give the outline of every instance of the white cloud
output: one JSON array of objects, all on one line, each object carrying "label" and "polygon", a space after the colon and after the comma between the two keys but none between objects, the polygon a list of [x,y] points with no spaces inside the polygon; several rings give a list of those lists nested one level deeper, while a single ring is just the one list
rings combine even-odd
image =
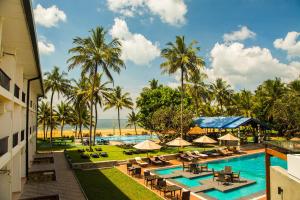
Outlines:
[{"label": "white cloud", "polygon": [[126,21],[123,20],[118,18],[115,18],[113,27],[109,30],[110,35],[114,38],[119,38],[121,42],[122,46],[122,53],[121,57],[126,61],[128,60],[138,65],[142,65],[149,64],[149,63],[160,55],[160,51],[157,44],[154,44],[146,38],[141,34],[135,33],[131,33],[128,28]]},{"label": "white cloud", "polygon": [[288,56],[291,57],[295,57],[300,56],[300,39],[298,42],[297,40],[300,35],[300,32],[296,32],[295,31],[291,32],[288,32],[285,38],[279,38],[274,41],[274,43],[273,43],[275,48],[280,49],[287,51]]},{"label": "white cloud", "polygon": [[38,42],[38,46],[40,54],[43,54],[48,55],[54,52],[55,51],[55,47],[54,44],[51,43],[46,41],[47,40],[41,39],[39,39]]},{"label": "white cloud", "polygon": [[232,33],[225,33],[223,36],[224,41],[226,42],[241,41],[245,40],[249,38],[254,38],[256,35],[257,34],[252,31],[247,28],[249,27],[243,26],[241,26],[239,30],[231,32]]},{"label": "white cloud", "polygon": [[158,0],[160,1],[154,0],[107,0],[107,4],[108,8],[112,11],[120,14],[127,17],[132,17],[136,15],[143,15],[146,11],[154,15],[159,16],[162,21],[171,25],[177,26],[181,25],[185,23],[185,16],[187,12],[187,7],[183,0]]},{"label": "white cloud", "polygon": [[35,22],[40,25],[48,28],[51,27],[57,26],[57,24],[61,21],[65,22],[67,17],[66,18],[66,14],[55,5],[52,6],[48,8],[44,8],[42,5],[38,4],[36,8],[34,10],[34,14]]},{"label": "white cloud", "polygon": [[283,81],[289,81],[294,79],[298,77],[300,73],[300,62],[293,62],[286,64],[282,63],[277,59],[273,57],[269,49],[256,46],[251,47],[247,48],[241,43],[236,42],[229,44],[222,44],[216,43],[212,50],[210,54],[212,63],[209,69],[205,69],[211,82],[212,81],[219,77],[224,79],[230,83],[234,88],[238,89],[242,89],[244,88],[253,90],[263,81],[267,79],[272,79],[276,77],[281,77]]},{"label": "white cloud", "polygon": [[168,82],[167,85],[168,86],[174,89],[177,89],[180,85],[180,83],[178,82]]}]

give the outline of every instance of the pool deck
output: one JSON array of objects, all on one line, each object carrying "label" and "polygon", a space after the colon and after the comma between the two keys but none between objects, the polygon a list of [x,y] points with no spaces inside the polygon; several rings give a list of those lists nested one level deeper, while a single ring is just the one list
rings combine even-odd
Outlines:
[{"label": "pool deck", "polygon": [[[175,181],[170,181],[170,178],[176,177],[183,176],[187,178],[194,178],[202,176],[205,176],[204,173],[200,174],[194,174],[187,172],[179,171],[182,173],[184,173],[184,175],[176,175],[176,171],[171,177],[168,177],[168,175],[159,175],[164,178],[168,179],[168,185],[177,185],[181,187],[185,190],[187,189],[191,190],[191,195],[190,200],[215,200],[215,199],[208,196],[201,192],[205,190],[205,188],[197,188],[201,190],[196,190],[197,187],[194,189],[187,188],[182,186],[182,185]],[[203,159],[200,160],[200,163],[206,163],[206,162],[231,158],[260,153],[264,152],[263,148],[254,149],[248,148],[250,149],[241,149],[247,152],[247,154],[237,155],[222,157],[218,157]],[[171,164],[165,167],[159,167],[151,165],[147,166],[149,167],[142,168],[142,175],[144,170],[148,170],[152,171],[156,169],[160,169],[173,167],[177,167],[182,165],[182,162],[181,162],[177,160],[170,160]],[[253,199],[260,200],[264,200],[265,198],[263,191],[258,193],[252,194],[252,195],[241,198],[241,200]],[[126,165],[120,165],[116,167],[125,174],[127,174]],[[131,177],[135,180],[142,185],[145,186],[143,178],[139,178]],[[160,195],[159,191],[155,189],[151,189],[158,195]],[[248,182],[253,185],[253,182]],[[150,189],[150,186],[146,188]],[[221,188],[221,183],[220,186]],[[206,186],[209,187],[211,186]],[[238,186],[241,187],[243,186]]]}]

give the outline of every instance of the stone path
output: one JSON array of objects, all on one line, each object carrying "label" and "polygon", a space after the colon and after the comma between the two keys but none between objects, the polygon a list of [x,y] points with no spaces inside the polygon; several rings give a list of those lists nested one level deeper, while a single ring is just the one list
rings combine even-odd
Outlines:
[{"label": "stone path", "polygon": [[54,152],[54,166],[56,173],[56,181],[43,182],[39,183],[27,183],[24,185],[24,189],[21,195],[20,199],[36,197],[39,196],[54,195],[58,194],[60,199],[61,200],[84,200],[86,199],[72,171],[69,167],[67,162],[64,156],[63,152]]}]

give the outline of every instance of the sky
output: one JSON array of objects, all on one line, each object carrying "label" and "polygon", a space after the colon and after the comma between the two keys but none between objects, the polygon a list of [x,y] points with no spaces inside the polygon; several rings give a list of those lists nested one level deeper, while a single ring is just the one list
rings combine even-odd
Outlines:
[{"label": "sky", "polygon": [[[287,82],[299,77],[300,73],[300,1],[293,0],[193,0],[82,0],[32,0],[38,39],[40,58],[43,72],[49,71],[55,66],[68,73],[68,78],[79,78],[79,69],[68,71],[67,59],[71,56],[68,51],[73,45],[73,39],[78,36],[87,37],[90,30],[98,26],[103,26],[107,31],[107,40],[114,38],[119,38],[122,45],[122,58],[126,64],[126,69],[122,70],[120,74],[113,74],[115,85],[120,85],[125,91],[129,92],[134,101],[144,86],[148,86],[148,81],[154,78],[158,79],[160,83],[174,87],[179,86],[179,78],[178,74],[171,76],[161,73],[160,64],[164,61],[160,56],[160,52],[168,42],[174,42],[177,35],[184,35],[188,43],[194,40],[198,41],[197,45],[201,48],[199,55],[205,60],[206,64],[203,70],[208,76],[207,82],[212,82],[217,78],[224,78],[235,90],[246,89],[254,91],[257,86],[265,80],[280,77],[283,81]],[[101,111],[99,118],[116,118],[116,110]],[[120,113],[122,118],[126,118],[129,110],[124,110]],[[63,100],[56,98],[55,103]]]}]

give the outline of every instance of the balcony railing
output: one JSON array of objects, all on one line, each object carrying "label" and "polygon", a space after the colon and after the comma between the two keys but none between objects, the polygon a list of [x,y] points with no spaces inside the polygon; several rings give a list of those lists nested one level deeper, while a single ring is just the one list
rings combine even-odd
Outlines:
[{"label": "balcony railing", "polygon": [[13,147],[17,146],[18,142],[18,132],[14,134],[13,135]]},{"label": "balcony railing", "polygon": [[14,96],[17,98],[19,98],[20,94],[20,89],[15,83],[14,92]]},{"label": "balcony railing", "polygon": [[25,137],[24,138],[25,134],[24,130],[22,130],[21,133],[21,141],[23,141]]},{"label": "balcony railing", "polygon": [[0,70],[0,85],[4,88],[9,91],[10,89],[10,80],[11,80],[9,76],[1,69]]},{"label": "balcony railing", "polygon": [[1,156],[8,152],[8,135],[7,137],[1,138],[0,141],[0,156]]},{"label": "balcony railing", "polygon": [[22,101],[24,104],[26,100],[24,99],[26,99],[26,95],[23,91],[22,93]]}]

